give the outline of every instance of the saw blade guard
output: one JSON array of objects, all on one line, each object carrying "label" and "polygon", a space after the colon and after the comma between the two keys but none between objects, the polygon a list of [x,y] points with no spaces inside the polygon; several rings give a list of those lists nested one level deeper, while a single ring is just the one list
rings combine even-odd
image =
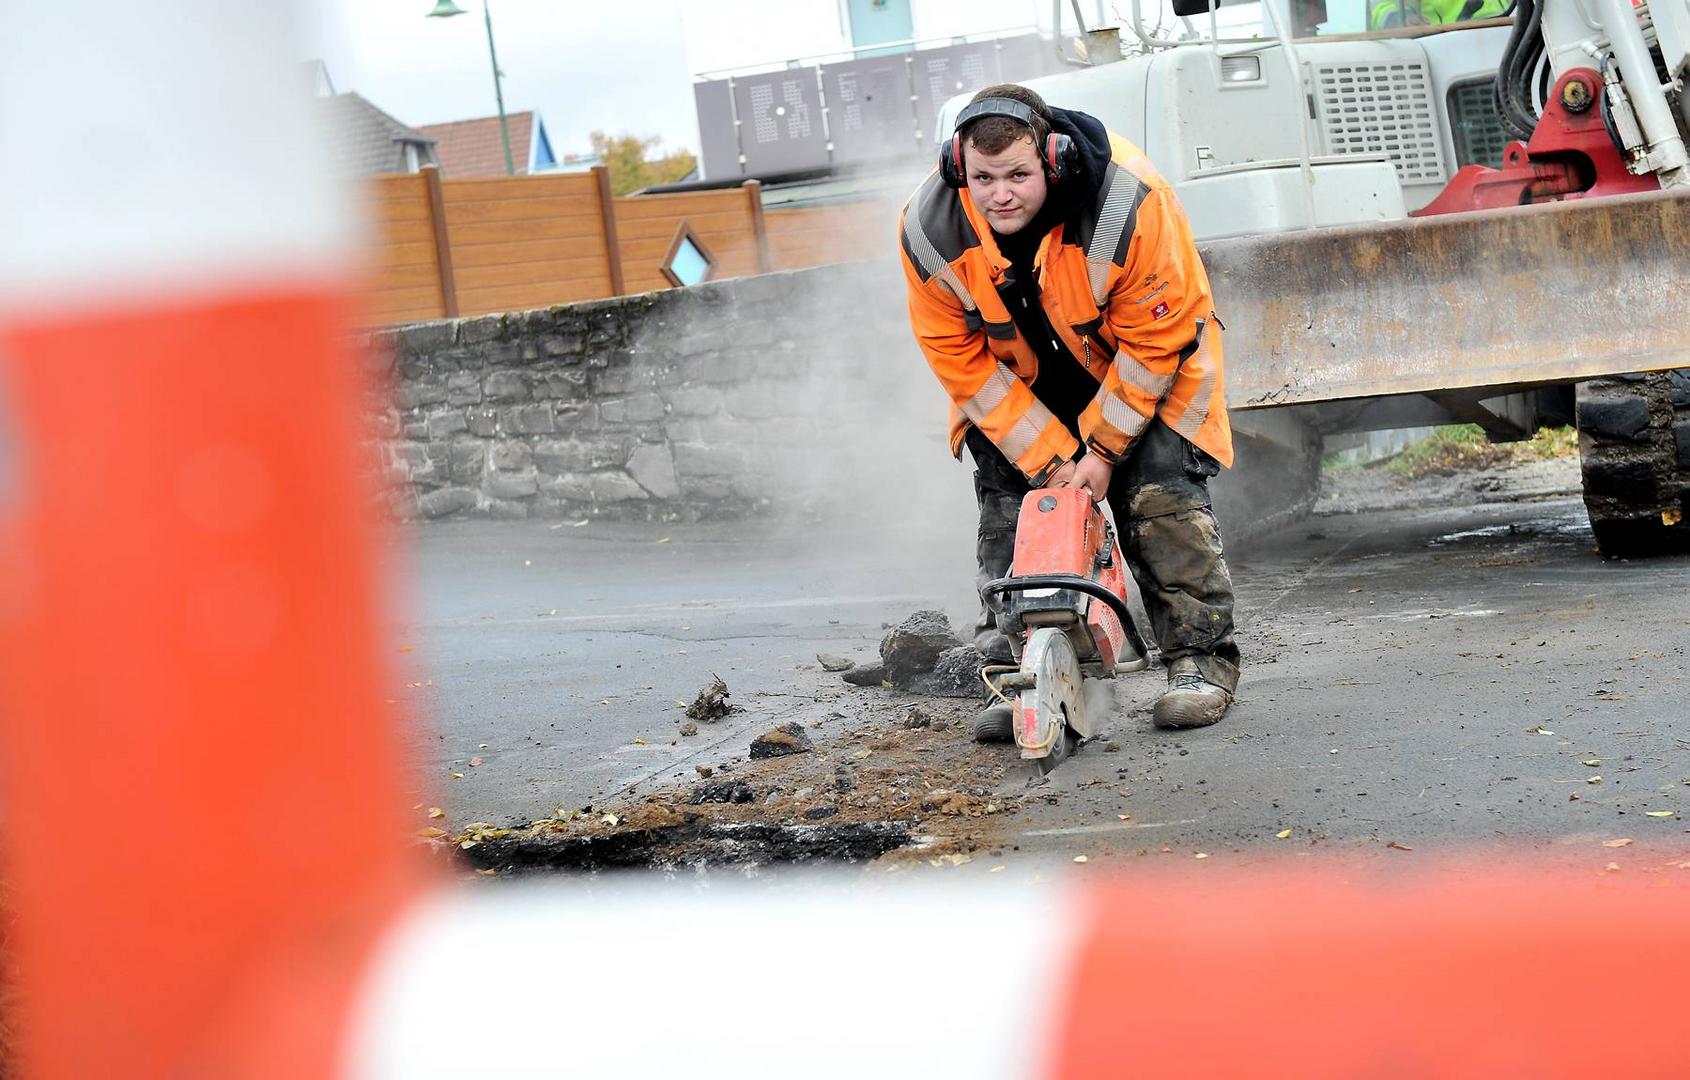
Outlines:
[{"label": "saw blade guard", "polygon": [[1014,734],[1023,759],[1060,759],[1066,756],[1074,740],[1092,734],[1090,719],[1086,706],[1079,662],[1068,634],[1058,627],[1039,627],[1029,637],[1021,664],[1022,684],[1016,699]]}]

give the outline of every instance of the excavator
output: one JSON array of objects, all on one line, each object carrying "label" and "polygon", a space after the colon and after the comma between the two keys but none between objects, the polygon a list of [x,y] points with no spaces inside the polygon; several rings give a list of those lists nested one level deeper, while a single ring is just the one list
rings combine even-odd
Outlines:
[{"label": "excavator", "polygon": [[[1344,433],[1447,423],[1477,423],[1495,442],[1526,438],[1542,426],[1577,423],[1586,507],[1600,553],[1614,558],[1690,550],[1690,283],[1690,166],[1685,143],[1690,124],[1690,0],[1517,0],[1500,17],[1477,17],[1500,5],[1394,0],[1387,20],[1369,0],[1262,0],[1260,26],[1244,26],[1223,0],[1174,0],[1148,23],[1143,0],[1133,0],[1125,28],[1082,30],[1083,67],[1027,82],[1052,104],[1088,111],[1139,146],[1175,187],[1197,234],[1227,328],[1229,402],[1238,434],[1318,469],[1320,439]],[[967,96],[958,96],[937,117],[945,133]]]}]

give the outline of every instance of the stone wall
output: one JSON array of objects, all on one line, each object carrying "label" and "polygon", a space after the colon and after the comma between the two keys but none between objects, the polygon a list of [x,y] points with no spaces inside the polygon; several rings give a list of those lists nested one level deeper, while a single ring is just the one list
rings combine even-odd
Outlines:
[{"label": "stone wall", "polygon": [[405,516],[608,516],[698,520],[835,497],[898,452],[932,453],[931,436],[943,429],[945,401],[910,339],[896,264],[845,264],[529,312],[418,324],[374,332],[368,342],[374,362],[390,382],[390,404],[376,420],[388,497]]},{"label": "stone wall", "polygon": [[[788,512],[810,521],[897,516],[947,523],[974,513],[969,467],[951,460],[945,441],[946,400],[910,337],[901,272],[893,261],[840,264],[538,311],[412,325],[372,333],[369,353],[391,388],[376,423],[387,497],[402,516],[597,517],[690,520]],[[1295,409],[1233,414],[1239,464],[1214,483],[1217,512],[1230,537],[1243,538],[1306,514],[1317,487],[1319,442]]]}]

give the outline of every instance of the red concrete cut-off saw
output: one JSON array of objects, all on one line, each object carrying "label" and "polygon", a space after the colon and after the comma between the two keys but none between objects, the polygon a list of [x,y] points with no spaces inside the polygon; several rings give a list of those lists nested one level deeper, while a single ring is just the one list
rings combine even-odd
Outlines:
[{"label": "red concrete cut-off saw", "polygon": [[1087,706],[1086,678],[1111,679],[1116,672],[1141,670],[1148,666],[1147,652],[1128,605],[1131,585],[1114,531],[1102,510],[1084,488],[1049,488],[1028,492],[1020,510],[1010,575],[985,584],[980,594],[1010,642],[1019,665],[988,665],[981,674],[991,692],[1013,708],[1013,733],[1022,756],[1046,772],[1067,757],[1082,738],[1093,735],[1097,709]]}]

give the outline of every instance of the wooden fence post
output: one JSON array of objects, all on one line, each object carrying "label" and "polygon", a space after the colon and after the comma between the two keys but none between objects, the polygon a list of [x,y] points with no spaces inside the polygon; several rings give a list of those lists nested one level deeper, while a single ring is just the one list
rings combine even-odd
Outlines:
[{"label": "wooden fence post", "polygon": [[741,184],[746,193],[751,214],[757,253],[758,273],[768,273],[774,269],[773,253],[769,241],[761,193],[761,183],[755,179],[750,179]]},{"label": "wooden fence post", "polygon": [[620,249],[615,218],[615,203],[607,167],[598,164],[591,169],[597,180],[609,276],[613,295],[622,295],[625,289]]},{"label": "wooden fence post", "polygon": [[437,165],[427,165],[420,170],[425,179],[430,209],[430,221],[435,247],[439,280],[445,318],[455,318],[459,316],[459,310],[444,203],[442,183]]}]

